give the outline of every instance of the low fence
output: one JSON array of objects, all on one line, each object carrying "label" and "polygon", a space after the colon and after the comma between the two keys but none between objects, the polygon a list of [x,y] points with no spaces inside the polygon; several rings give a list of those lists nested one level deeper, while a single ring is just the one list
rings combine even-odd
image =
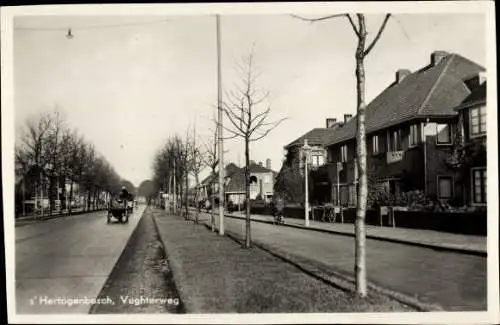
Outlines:
[{"label": "low fence", "polygon": [[[380,226],[394,226],[404,228],[432,230],[450,233],[485,236],[487,233],[487,216],[486,212],[431,212],[409,211],[394,211],[394,219],[390,214],[381,216],[378,210],[371,209],[366,211],[365,223],[369,225]],[[291,218],[304,219],[304,208],[299,206],[294,207],[285,207],[284,214],[287,218]],[[274,214],[270,205],[256,205],[251,207],[251,213],[255,214],[270,215]],[[343,219],[344,223],[354,223],[356,216],[356,208],[343,209]],[[323,211],[319,209],[312,209],[311,220],[322,221]]]}]

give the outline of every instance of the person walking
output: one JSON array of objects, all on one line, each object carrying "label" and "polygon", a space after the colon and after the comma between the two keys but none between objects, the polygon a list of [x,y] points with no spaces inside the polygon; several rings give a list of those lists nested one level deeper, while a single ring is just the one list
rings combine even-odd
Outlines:
[{"label": "person walking", "polygon": [[284,218],[283,214],[285,205],[284,199],[283,197],[278,195],[275,200],[274,205],[274,219],[275,223],[282,224],[284,223]]}]

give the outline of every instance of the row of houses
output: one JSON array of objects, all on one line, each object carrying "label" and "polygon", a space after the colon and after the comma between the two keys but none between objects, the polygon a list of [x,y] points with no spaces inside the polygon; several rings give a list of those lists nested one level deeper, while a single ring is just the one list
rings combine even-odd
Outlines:
[{"label": "row of houses", "polygon": [[[366,107],[367,170],[370,186],[394,194],[415,190],[421,191],[428,198],[469,206],[485,206],[487,202],[486,167],[486,88],[485,68],[457,54],[437,51],[431,54],[429,64],[418,71],[411,72],[405,69],[398,70],[395,74],[395,80]],[[327,118],[325,127],[311,130],[285,146],[287,165],[300,166],[305,139],[312,148],[309,161],[314,172],[312,201],[323,202],[345,205],[356,205],[357,170],[356,165],[356,134],[357,117],[345,113],[343,120],[338,121],[334,118]]]}]

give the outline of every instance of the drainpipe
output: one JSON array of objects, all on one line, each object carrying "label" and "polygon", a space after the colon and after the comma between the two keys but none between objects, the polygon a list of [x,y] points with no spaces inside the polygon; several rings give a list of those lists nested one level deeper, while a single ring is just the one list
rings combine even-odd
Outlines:
[{"label": "drainpipe", "polygon": [[427,196],[427,137],[425,133],[425,128],[429,122],[429,118],[427,118],[425,124],[424,123],[424,128],[422,131],[424,139],[423,138],[424,142],[424,197],[426,200]]}]

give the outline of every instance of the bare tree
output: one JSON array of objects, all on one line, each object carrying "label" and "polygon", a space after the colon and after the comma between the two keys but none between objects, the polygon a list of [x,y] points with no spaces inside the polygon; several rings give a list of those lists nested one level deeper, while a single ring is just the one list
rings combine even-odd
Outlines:
[{"label": "bare tree", "polygon": [[[90,208],[90,197],[94,197],[94,209],[100,191],[105,190],[111,191],[115,188],[119,178],[107,161],[101,156],[94,152],[92,145],[87,143],[75,131],[64,126],[64,120],[60,119],[56,111],[55,118],[50,114],[43,114],[35,118],[27,119],[27,127],[22,137],[22,141],[16,147],[16,173],[23,175],[23,201],[25,200],[24,191],[26,181],[25,176],[30,175],[29,189],[34,185],[35,189],[32,194],[42,197],[47,193],[52,204],[56,197],[63,198],[69,213],[71,213],[73,193],[73,184],[77,183],[80,187],[87,190],[87,208]],[[69,197],[65,191],[54,191],[59,187],[65,188],[68,180],[70,184]],[[49,183],[48,192],[44,192],[44,186]]]},{"label": "bare tree", "polygon": [[259,75],[256,71],[254,63],[253,47],[250,54],[242,59],[242,62],[238,64],[238,72],[240,80],[240,85],[235,85],[234,89],[226,92],[226,100],[222,103],[224,112],[230,122],[230,127],[224,127],[232,136],[244,139],[245,153],[245,188],[246,210],[246,225],[245,248],[251,247],[250,211],[250,143],[260,140],[266,136],[282,122],[287,118],[283,118],[275,121],[269,121],[269,115],[271,111],[270,105],[263,109],[260,108],[268,97],[268,92],[258,89],[256,85]]},{"label": "bare tree", "polygon": [[356,241],[355,246],[355,262],[356,288],[357,294],[363,297],[367,295],[366,262],[366,238],[365,221],[368,192],[367,170],[366,159],[366,140],[365,117],[366,104],[365,103],[365,58],[373,49],[379,40],[391,15],[392,14],[386,14],[375,36],[370,43],[367,39],[368,32],[367,32],[365,15],[360,13],[356,14],[354,18],[351,14],[343,13],[312,19],[295,16],[296,18],[311,22],[315,22],[339,18],[343,18],[348,20],[357,39],[357,45],[355,54],[356,68],[355,72],[357,84],[357,114],[356,143],[356,157],[359,182],[357,193],[357,206],[355,226]]},{"label": "bare tree", "polygon": [[210,188],[211,208],[212,206],[210,217],[211,230],[215,232],[215,219],[214,215],[215,199],[215,194],[214,196],[215,189],[216,169],[219,163],[218,150],[218,141],[217,122],[214,123],[216,124],[213,129],[209,128],[210,134],[208,140],[204,145],[205,147],[204,154],[201,158],[203,162],[204,166],[209,167],[210,171],[209,182]]},{"label": "bare tree", "polygon": [[186,150],[186,146],[178,135],[168,138],[163,147],[159,149],[155,157],[153,166],[154,174],[157,189],[163,187],[167,193],[173,193],[173,199],[174,213],[178,213],[177,208],[178,199],[183,197],[184,186],[183,182],[188,171],[187,157]]},{"label": "bare tree", "polygon": [[44,189],[45,168],[48,158],[46,153],[45,146],[52,123],[51,118],[49,114],[42,114],[38,116],[31,118],[26,121],[26,130],[22,138],[22,143],[17,154],[18,158],[18,161],[25,161],[27,168],[32,169],[36,175],[35,184],[35,198],[40,194],[40,202],[35,200],[36,204],[42,203],[40,207],[43,215],[43,199]]},{"label": "bare tree", "polygon": [[196,225],[199,221],[199,186],[200,184],[199,179],[199,175],[204,167],[204,163],[202,157],[204,154],[201,149],[199,145],[197,145],[196,124],[193,127],[193,132],[191,144],[189,147],[189,153],[190,169],[193,174],[195,178],[195,199],[194,197],[196,207],[195,218]]}]

